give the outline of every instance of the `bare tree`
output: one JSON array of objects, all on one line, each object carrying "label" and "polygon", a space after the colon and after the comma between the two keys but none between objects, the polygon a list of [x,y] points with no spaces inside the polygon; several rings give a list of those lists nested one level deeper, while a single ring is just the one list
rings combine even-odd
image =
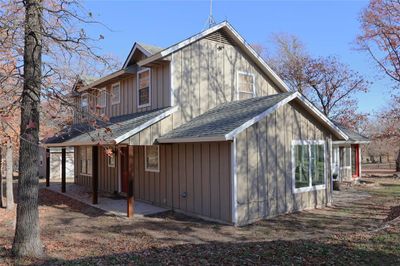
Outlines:
[{"label": "bare tree", "polygon": [[305,69],[310,59],[310,57],[302,41],[296,35],[285,34],[281,33],[272,35],[272,40],[275,52],[265,53],[265,56],[268,63],[293,91],[298,91],[302,93],[306,93],[307,87]]},{"label": "bare tree", "polygon": [[338,59],[334,57],[320,57],[322,58],[313,59],[306,65],[305,73],[307,86],[312,90],[309,94],[311,99],[322,111],[325,115],[334,120],[344,122],[350,119],[358,121],[362,116],[358,117],[355,111],[357,108],[357,99],[354,97],[356,92],[367,92],[369,83],[358,73],[352,70],[346,65],[338,61]]},{"label": "bare tree", "polygon": [[371,0],[367,8],[362,12],[361,19],[361,32],[357,39],[360,49],[366,51],[382,70],[391,78],[397,82],[400,82],[400,0]]},{"label": "bare tree", "polygon": [[13,210],[14,208],[13,179],[13,146],[11,141],[8,141],[6,145],[6,206],[7,210]]},{"label": "bare tree", "polygon": [[[39,129],[42,124],[40,117],[44,115],[52,116],[57,108],[77,108],[67,100],[68,91],[72,86],[72,81],[77,75],[83,72],[77,69],[82,65],[92,65],[94,69],[101,67],[106,70],[110,70],[115,66],[109,64],[109,56],[101,56],[94,42],[104,38],[101,34],[100,38],[91,38],[80,25],[90,23],[97,23],[92,19],[92,14],[85,9],[78,0],[28,0],[22,1],[0,0],[0,36],[4,36],[0,40],[0,63],[7,62],[6,57],[12,53],[15,67],[6,71],[0,66],[0,84],[6,82],[14,82],[9,91],[10,99],[6,104],[1,107],[0,112],[5,113],[16,107],[21,113],[19,132],[19,168],[18,191],[17,220],[13,249],[13,253],[17,256],[41,257],[43,253],[43,249],[40,239],[38,204],[38,191]],[[48,104],[47,108],[42,108],[42,99]],[[92,75],[97,73],[86,70]]]},{"label": "bare tree", "polygon": [[[361,32],[357,38],[357,42],[361,50],[366,51],[385,75],[392,79],[395,83],[393,94],[393,99],[387,105],[392,107],[378,114],[381,118],[388,126],[384,127],[385,131],[381,132],[379,138],[381,139],[386,138],[390,142],[399,139],[400,132],[399,117],[400,109],[399,111],[400,99],[399,93],[400,85],[400,0],[371,0],[368,6],[363,11],[360,19],[361,23]],[[400,147],[398,151],[397,171],[400,171]],[[397,142],[397,147],[399,147],[399,142]]]}]

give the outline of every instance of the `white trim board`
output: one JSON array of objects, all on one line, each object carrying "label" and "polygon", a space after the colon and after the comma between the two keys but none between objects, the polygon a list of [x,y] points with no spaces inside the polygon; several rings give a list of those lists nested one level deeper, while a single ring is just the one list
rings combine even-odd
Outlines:
[{"label": "white trim board", "polygon": [[[136,96],[137,101],[136,102],[137,108],[142,108],[151,106],[152,102],[151,100],[152,98],[152,72],[150,68],[144,68],[137,72],[137,78],[136,83],[137,81],[136,88],[136,92],[137,98]],[[149,102],[145,104],[140,105],[139,103],[140,99],[139,95],[140,85],[140,81],[139,77],[141,73],[147,72],[148,70],[149,74]]]},{"label": "white trim board", "polygon": [[126,68],[131,59],[133,55],[137,49],[141,51],[145,56],[150,57],[151,55],[147,50],[142,47],[139,43],[135,42],[128,56],[123,65],[122,69]]}]

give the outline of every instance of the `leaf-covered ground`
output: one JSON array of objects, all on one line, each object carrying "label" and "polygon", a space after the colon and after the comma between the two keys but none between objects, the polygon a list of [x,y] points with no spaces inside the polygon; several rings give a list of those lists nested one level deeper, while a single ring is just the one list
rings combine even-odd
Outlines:
[{"label": "leaf-covered ground", "polygon": [[100,211],[45,189],[40,190],[40,207],[42,238],[47,257],[40,260],[16,260],[9,256],[13,237],[14,213],[0,209],[0,264],[78,265],[143,264],[240,264],[248,265],[259,264],[288,265],[301,264],[305,265],[326,264],[353,265],[400,265],[400,217],[400,181],[386,178],[370,179],[372,184],[356,186],[335,194],[335,204],[331,207],[286,215],[241,228],[210,223],[174,214],[170,214],[155,218],[136,218],[132,220],[124,218],[106,215]]}]

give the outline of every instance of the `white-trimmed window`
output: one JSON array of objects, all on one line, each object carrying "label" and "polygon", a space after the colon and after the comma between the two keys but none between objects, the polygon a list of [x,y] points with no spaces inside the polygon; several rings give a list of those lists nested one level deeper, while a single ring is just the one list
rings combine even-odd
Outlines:
[{"label": "white-trimmed window", "polygon": [[139,108],[142,107],[150,106],[151,104],[151,74],[150,69],[146,69],[139,71],[137,75],[137,104]]},{"label": "white-trimmed window", "polygon": [[121,103],[120,102],[120,83],[118,82],[119,83],[114,83],[111,87],[111,103],[112,105],[117,104]]},{"label": "white-trimmed window", "polygon": [[92,147],[90,146],[81,146],[80,148],[79,146],[80,162],[81,162],[80,167],[80,173],[83,175],[92,175]]},{"label": "white-trimmed window", "polygon": [[159,172],[159,146],[157,145],[147,145],[149,146],[145,146],[145,170],[151,172]]},{"label": "white-trimmed window", "polygon": [[116,168],[115,167],[115,153],[113,153],[109,156],[108,157],[108,167]]},{"label": "white-trimmed window", "polygon": [[83,112],[87,113],[89,109],[89,97],[88,93],[85,93],[81,95],[81,108],[82,112]]},{"label": "white-trimmed window", "polygon": [[308,191],[320,189],[325,189],[325,184],[326,176],[325,169],[325,141],[321,140],[309,140],[305,141],[292,141],[292,159],[293,167],[292,172],[293,186],[293,190],[295,193]]},{"label": "white-trimmed window", "polygon": [[238,71],[237,74],[237,99],[240,100],[252,98],[256,96],[255,91],[255,78],[254,74],[240,71]]},{"label": "white-trimmed window", "polygon": [[107,93],[105,88],[104,88],[99,91],[97,99],[97,105],[99,109],[99,113],[101,114],[105,114],[106,107],[107,103]]}]

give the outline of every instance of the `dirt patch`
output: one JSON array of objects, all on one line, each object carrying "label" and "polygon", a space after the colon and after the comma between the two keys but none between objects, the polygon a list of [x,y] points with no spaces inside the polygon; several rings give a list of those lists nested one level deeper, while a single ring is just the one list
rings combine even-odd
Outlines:
[{"label": "dirt patch", "polygon": [[120,264],[242,264],[343,264],[400,264],[400,252],[398,244],[400,240],[400,225],[394,220],[388,224],[388,218],[398,213],[400,182],[392,179],[367,179],[375,185],[357,185],[343,191],[334,193],[334,203],[331,207],[280,216],[272,219],[258,222],[250,226],[239,228],[207,222],[171,212],[155,217],[128,219],[105,214],[101,211],[60,194],[45,190],[40,190],[41,237],[48,257],[42,260],[15,261],[10,255],[13,236],[15,214],[0,208],[0,264],[28,264],[33,263],[46,265],[97,264],[105,265]]}]

